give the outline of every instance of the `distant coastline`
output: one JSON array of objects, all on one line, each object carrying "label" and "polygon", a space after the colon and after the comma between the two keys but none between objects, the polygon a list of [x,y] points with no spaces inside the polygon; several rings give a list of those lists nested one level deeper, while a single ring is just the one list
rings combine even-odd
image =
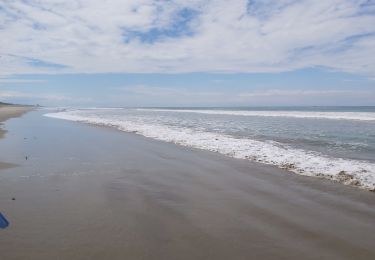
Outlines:
[{"label": "distant coastline", "polygon": [[1,102],[0,100],[0,107],[4,106],[19,107],[29,107],[27,108],[34,107],[41,107],[38,105],[31,105],[19,104],[13,103]]}]

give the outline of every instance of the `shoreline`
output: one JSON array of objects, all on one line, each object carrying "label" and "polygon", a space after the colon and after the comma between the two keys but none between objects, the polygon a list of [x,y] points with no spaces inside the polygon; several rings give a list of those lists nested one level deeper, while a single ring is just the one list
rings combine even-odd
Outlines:
[{"label": "shoreline", "polygon": [[0,151],[9,151],[7,159],[21,166],[0,171],[0,194],[1,210],[11,224],[8,228],[0,231],[0,252],[7,259],[162,259],[296,259],[372,259],[375,255],[373,244],[375,237],[375,198],[372,193],[330,181],[296,175],[272,166],[227,157],[223,155],[155,140],[105,127],[100,127],[74,122],[43,117],[43,111],[33,111],[20,119],[8,121],[7,128],[11,133],[0,145]]},{"label": "shoreline", "polygon": [[[4,122],[8,120],[9,119],[19,117],[33,109],[33,107],[29,106],[16,105],[10,104],[0,103],[0,140],[5,137],[5,135],[7,131],[6,130],[2,128]],[[10,168],[15,166],[15,164],[9,163],[4,162],[0,161],[0,170],[3,169]]]}]

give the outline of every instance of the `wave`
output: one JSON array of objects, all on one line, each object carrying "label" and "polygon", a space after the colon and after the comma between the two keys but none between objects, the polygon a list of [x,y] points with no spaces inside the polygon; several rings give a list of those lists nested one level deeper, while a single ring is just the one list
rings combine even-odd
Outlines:
[{"label": "wave", "polygon": [[203,110],[181,109],[149,109],[139,108],[136,110],[141,111],[168,112],[185,113],[195,113],[215,115],[224,115],[247,116],[277,117],[307,118],[320,119],[347,120],[373,121],[375,121],[375,112],[328,112],[306,111],[258,111],[236,110]]},{"label": "wave", "polygon": [[332,158],[316,152],[293,148],[287,145],[272,141],[263,141],[241,138],[235,138],[229,135],[207,132],[196,131],[188,128],[167,126],[159,124],[146,124],[139,121],[126,121],[119,118],[102,117],[95,114],[80,114],[76,111],[64,111],[66,112],[50,113],[44,115],[48,117],[113,127],[123,131],[135,133],[158,140],[170,142],[181,145],[220,153],[231,157],[250,160],[262,163],[274,165],[301,175],[321,177],[334,180],[349,185],[357,186],[369,190],[375,190],[375,164],[370,162],[338,158]]}]

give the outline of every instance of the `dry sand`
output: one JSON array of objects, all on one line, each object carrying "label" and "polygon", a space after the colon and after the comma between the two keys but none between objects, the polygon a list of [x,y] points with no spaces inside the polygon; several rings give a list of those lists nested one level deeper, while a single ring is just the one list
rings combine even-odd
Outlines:
[{"label": "dry sand", "polygon": [[15,117],[21,116],[24,113],[31,110],[33,108],[29,106],[7,105],[4,105],[0,104],[0,122],[2,122],[10,118]]},{"label": "dry sand", "polygon": [[78,123],[42,117],[39,110],[5,123],[10,134],[0,142],[0,152],[8,151],[6,160],[21,166],[0,171],[0,209],[10,222],[10,227],[0,231],[0,259],[12,259],[153,259],[167,260],[192,259],[279,259],[375,259],[375,194],[324,180],[299,176],[273,167],[235,159],[208,152],[191,149],[157,141],[103,127],[94,127]]}]

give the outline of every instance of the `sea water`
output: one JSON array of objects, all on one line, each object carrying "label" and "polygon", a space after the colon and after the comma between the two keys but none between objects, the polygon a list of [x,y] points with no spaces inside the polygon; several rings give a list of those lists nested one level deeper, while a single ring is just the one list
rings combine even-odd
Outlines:
[{"label": "sea water", "polygon": [[272,165],[289,170],[301,175],[322,177],[339,181],[345,184],[352,185],[371,190],[375,190],[375,107],[253,107],[249,108],[102,108],[80,109],[65,109],[45,115],[51,117],[113,127],[123,131],[136,133],[148,137],[177,144],[216,152],[237,158],[251,160]]}]

